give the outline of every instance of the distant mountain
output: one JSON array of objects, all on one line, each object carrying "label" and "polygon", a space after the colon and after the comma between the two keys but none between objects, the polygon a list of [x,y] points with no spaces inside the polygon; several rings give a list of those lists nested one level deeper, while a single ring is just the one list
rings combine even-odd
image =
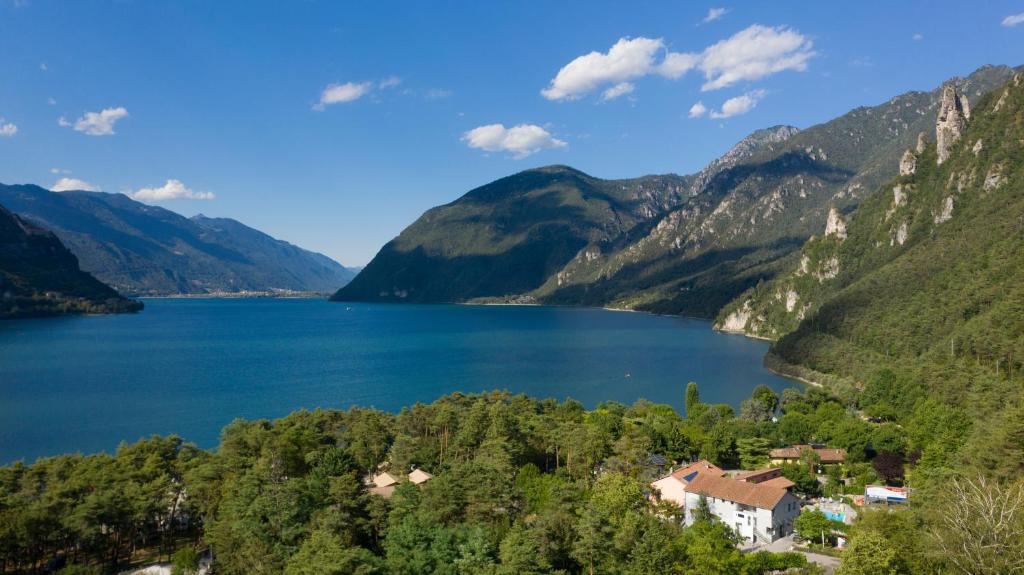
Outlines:
[{"label": "distant mountain", "polygon": [[[526,171],[473,190],[454,202],[430,210],[383,248],[354,281],[334,295],[335,299],[383,301],[454,302],[496,300],[574,305],[595,305],[712,317],[737,295],[785,270],[804,242],[820,230],[831,205],[849,211],[882,182],[896,174],[899,154],[934,123],[940,93],[909,92],[876,107],[856,109],[834,120],[802,131],[785,125],[754,132],[700,172],[690,176],[650,176],[633,180],[605,181],[561,165]],[[1010,78],[1012,69],[987,66],[956,82],[972,101]]]},{"label": "distant mountain", "polygon": [[305,250],[228,219],[199,216],[190,219],[165,209],[140,203],[124,195],[82,191],[54,193],[34,185],[0,185],[0,203],[27,219],[53,231],[78,258],[83,269],[122,292],[137,295],[161,295],[274,290],[331,292],[346,284],[355,274],[325,256]]},{"label": "distant mountain", "polygon": [[645,177],[629,180],[601,180],[562,165],[524,171],[471,191],[454,202],[428,211],[396,238],[387,244],[350,284],[340,290],[332,299],[381,301],[444,302],[524,297],[544,284],[588,245],[613,247],[622,238],[680,203],[689,188],[690,179],[674,175]]},{"label": "distant mountain", "polygon": [[[723,309],[717,321],[718,328],[778,340],[772,349],[773,359],[786,371],[822,380],[835,379],[862,383],[883,368],[906,376],[902,380],[926,388],[917,390],[959,404],[981,385],[1009,385],[1024,367],[1024,159],[1024,75],[1020,75],[970,105],[958,95],[956,82],[946,86],[940,95],[939,122],[933,115],[931,128],[922,142],[903,151],[897,176],[881,186],[847,217],[833,210],[826,219],[825,232],[809,240],[784,274],[747,292]],[[892,407],[903,408],[912,403],[915,394],[883,398]]]},{"label": "distant mountain", "polygon": [[142,309],[142,303],[121,297],[117,292],[80,269],[74,255],[64,247],[55,235],[23,220],[0,205],[0,318],[32,317],[39,316],[82,313],[109,313],[132,312]]}]

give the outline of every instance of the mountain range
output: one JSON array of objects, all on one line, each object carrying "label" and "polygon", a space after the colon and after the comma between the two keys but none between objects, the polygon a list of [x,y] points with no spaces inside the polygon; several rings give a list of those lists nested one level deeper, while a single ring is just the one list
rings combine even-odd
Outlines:
[{"label": "mountain range", "polygon": [[126,195],[84,191],[52,192],[35,185],[0,185],[0,203],[23,218],[53,232],[77,256],[82,268],[122,293],[141,296],[259,291],[331,292],[346,284],[355,274],[329,258],[274,238],[231,219],[198,216],[187,218],[169,210],[137,202]]},{"label": "mountain range", "polygon": [[28,222],[0,206],[0,318],[30,317],[74,313],[112,313],[138,311],[143,308],[141,303],[121,297],[118,293],[79,268],[77,258],[66,249],[55,235]]},{"label": "mountain range", "polygon": [[[943,91],[939,88],[928,92],[908,92],[877,106],[859,108],[830,121],[803,130],[782,125],[754,132],[697,174],[652,176],[623,180],[603,180],[562,165],[524,171],[473,190],[453,202],[429,210],[382,249],[352,282],[333,295],[334,300],[436,302],[507,302],[605,306],[711,318],[742,293],[790,268],[804,243],[821,230],[831,207],[848,214],[881,184],[896,175],[900,154],[915,143],[919,133],[933,128]],[[1012,77],[1013,69],[1004,66],[985,66],[966,77],[951,81],[971,104]]]}]

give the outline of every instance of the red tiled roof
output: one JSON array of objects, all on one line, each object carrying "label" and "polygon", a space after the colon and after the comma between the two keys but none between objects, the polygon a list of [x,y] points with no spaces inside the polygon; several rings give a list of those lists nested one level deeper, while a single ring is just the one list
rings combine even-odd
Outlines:
[{"label": "red tiled roof", "polygon": [[762,483],[750,483],[729,478],[715,476],[705,473],[701,473],[688,483],[685,487],[686,492],[693,493],[743,504],[763,509],[772,510],[788,492],[784,489],[766,485]]},{"label": "red tiled roof", "polygon": [[781,475],[781,470],[777,468],[768,468],[764,469],[749,471],[741,471],[732,476],[734,479],[746,481],[753,483],[759,483],[778,476]]},{"label": "red tiled roof", "polygon": [[788,489],[796,485],[794,482],[785,477],[780,476],[760,482],[759,485],[778,488],[783,489]]},{"label": "red tiled roof", "polygon": [[691,464],[671,472],[671,476],[681,480],[695,472],[712,474],[718,477],[724,475],[725,471],[706,460],[700,460]]}]

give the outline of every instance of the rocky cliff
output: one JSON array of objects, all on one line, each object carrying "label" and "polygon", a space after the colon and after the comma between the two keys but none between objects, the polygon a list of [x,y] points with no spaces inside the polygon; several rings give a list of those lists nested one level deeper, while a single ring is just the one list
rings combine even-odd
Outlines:
[{"label": "rocky cliff", "polygon": [[[790,271],[743,294],[723,310],[717,322],[718,328],[776,340],[772,354],[798,373],[807,369],[822,377],[863,378],[879,368],[905,369],[956,363],[960,370],[976,370],[1005,379],[1021,369],[1024,320],[1024,158],[1020,142],[1024,141],[1024,80],[1018,75],[1004,87],[977,101],[971,119],[964,113],[958,140],[949,141],[950,115],[938,114],[934,125],[936,143],[911,151],[917,169],[903,172],[877,190],[849,215],[847,239],[827,235],[811,239],[802,247],[800,259]],[[965,109],[954,90],[944,90],[943,99],[954,113]],[[938,139],[943,134],[946,158],[940,165]],[[914,375],[927,382],[941,375],[929,372]]]},{"label": "rocky cliff", "polygon": [[937,163],[941,164],[948,159],[953,145],[960,140],[966,128],[967,121],[970,116],[970,109],[968,100],[964,95],[959,93],[955,84],[950,83],[943,87],[936,124]]}]

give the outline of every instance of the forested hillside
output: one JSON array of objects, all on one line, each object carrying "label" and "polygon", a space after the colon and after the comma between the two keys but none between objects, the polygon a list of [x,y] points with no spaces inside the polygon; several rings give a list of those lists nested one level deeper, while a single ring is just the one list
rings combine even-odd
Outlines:
[{"label": "forested hillside", "polygon": [[688,189],[689,179],[673,175],[644,177],[631,180],[601,180],[562,165],[524,171],[471,191],[454,202],[430,210],[386,245],[352,282],[336,294],[333,299],[427,302],[458,302],[481,298],[521,297],[534,301],[529,295],[588,245],[609,245],[681,202]]},{"label": "forested hillside", "polygon": [[964,423],[954,437],[941,433],[945,458],[982,467],[1004,479],[1016,478],[1023,467],[1015,454],[1021,451],[1021,385],[1024,362],[1024,106],[1024,79],[1019,75],[1003,87],[990,93],[968,112],[949,87],[948,118],[938,126],[941,142],[932,137],[903,156],[900,176],[882,187],[844,222],[837,218],[830,233],[808,242],[795,269],[778,280],[756,287],[724,310],[718,325],[767,337],[779,337],[770,359],[778,369],[829,383],[870,414],[903,421],[924,403],[955,410]]},{"label": "forested hillside", "polygon": [[[847,451],[845,466],[830,466],[820,481],[803,462],[781,466],[798,496],[838,498],[864,492],[865,484],[912,482],[917,489],[911,507],[892,512],[861,508],[859,522],[847,531],[852,545],[842,554],[845,575],[940,573],[999,574],[1020,558],[1019,537],[1024,531],[1024,513],[984,506],[984,501],[1013,501],[1022,491],[985,480],[1000,474],[985,461],[966,462],[958,449],[972,420],[963,409],[925,398],[898,422],[867,423],[851,405],[821,389],[787,390],[781,398],[765,387],[757,388],[736,414],[731,406],[702,404],[696,383],[685,386],[686,414],[641,400],[630,406],[609,402],[588,411],[576,401],[540,400],[504,392],[449,396],[393,414],[370,409],[298,412],[277,421],[236,421],[225,428],[217,451],[202,451],[176,437],[154,438],[119,447],[115,455],[68,455],[0,468],[0,572],[23,572],[56,556],[77,567],[67,573],[110,573],[130,563],[171,557],[186,565],[211,550],[217,572],[230,575],[338,573],[416,575],[538,574],[542,573],[648,575],[757,575],[790,567],[792,574],[822,573],[801,554],[741,553],[731,527],[706,514],[690,527],[680,526],[675,504],[650,500],[650,481],[665,474],[672,461],[707,459],[725,469],[765,467],[773,447],[818,441]],[[1024,453],[1019,449],[996,452],[1002,466],[1024,466]],[[375,489],[370,479],[385,471],[399,482],[386,491]],[[985,499],[978,502],[956,491],[969,479]],[[966,571],[956,567],[965,552],[985,563]],[[429,473],[418,485],[405,476],[413,468]],[[989,535],[977,540],[953,527],[966,526]],[[946,512],[954,504],[969,513],[964,519]]]},{"label": "forested hillside", "polygon": [[53,234],[27,222],[0,206],[0,319],[69,314],[134,312],[142,309],[141,303],[121,296],[114,290],[80,269],[77,260]]},{"label": "forested hillside", "polygon": [[[589,411],[575,401],[540,400],[506,393],[449,396],[393,414],[369,409],[299,412],[277,421],[236,421],[224,429],[217,451],[202,451],[171,436],[121,446],[114,455],[69,455],[0,468],[0,570],[25,569],[62,554],[82,568],[74,573],[113,571],[133,560],[171,556],[187,559],[210,546],[218,574],[469,574],[610,573],[629,575],[694,574],[761,574],[790,566],[792,573],[818,573],[798,554],[740,553],[732,529],[708,515],[689,528],[667,520],[680,512],[671,504],[651,503],[649,481],[664,474],[670,462],[706,458],[725,468],[756,468],[766,465],[771,447],[814,440],[847,449],[848,465],[832,469],[823,485],[801,463],[783,467],[798,494],[835,496],[862,492],[866,483],[903,480],[903,459],[932,445],[934,428],[955,421],[949,413],[923,407],[902,425],[867,423],[826,392],[788,390],[780,399],[767,388],[756,389],[737,415],[731,406],[702,404],[696,383],[686,388],[687,414],[641,400],[630,407],[611,402]],[[874,537],[881,529],[890,539],[868,553],[883,553],[894,574],[944,568],[947,558],[923,533],[942,521],[901,513],[872,515],[863,531]],[[367,481],[385,470],[400,481],[388,498],[378,494]],[[418,486],[404,477],[414,467],[434,476]],[[871,462],[887,452],[885,466]]]},{"label": "forested hillside", "polygon": [[[907,146],[912,146],[918,132],[934,125],[941,90],[905,93],[877,106],[859,108],[828,122],[799,131],[789,129],[713,174],[687,201],[661,219],[648,234],[613,251],[588,249],[542,289],[542,300],[564,304],[600,305],[713,318],[723,305],[760,281],[773,277],[791,263],[787,259],[812,235],[821,232],[829,206],[851,209],[879,185],[896,174],[896,161]],[[1010,68],[986,66],[966,77],[952,80],[971,101],[1006,81],[1013,74]]]},{"label": "forested hillside", "polygon": [[[698,174],[605,181],[565,167],[542,168],[511,176],[470,192],[453,203],[430,210],[383,248],[353,283],[337,293],[335,299],[432,302],[507,301],[606,306],[711,317],[737,295],[787,268],[788,260],[812,234],[819,233],[830,205],[851,209],[883,181],[895,175],[897,158],[921,130],[934,124],[940,91],[909,92],[875,107],[857,109],[831,121],[802,131],[784,125],[755,132]],[[987,66],[954,81],[972,101],[1011,77],[1011,68]]]}]

